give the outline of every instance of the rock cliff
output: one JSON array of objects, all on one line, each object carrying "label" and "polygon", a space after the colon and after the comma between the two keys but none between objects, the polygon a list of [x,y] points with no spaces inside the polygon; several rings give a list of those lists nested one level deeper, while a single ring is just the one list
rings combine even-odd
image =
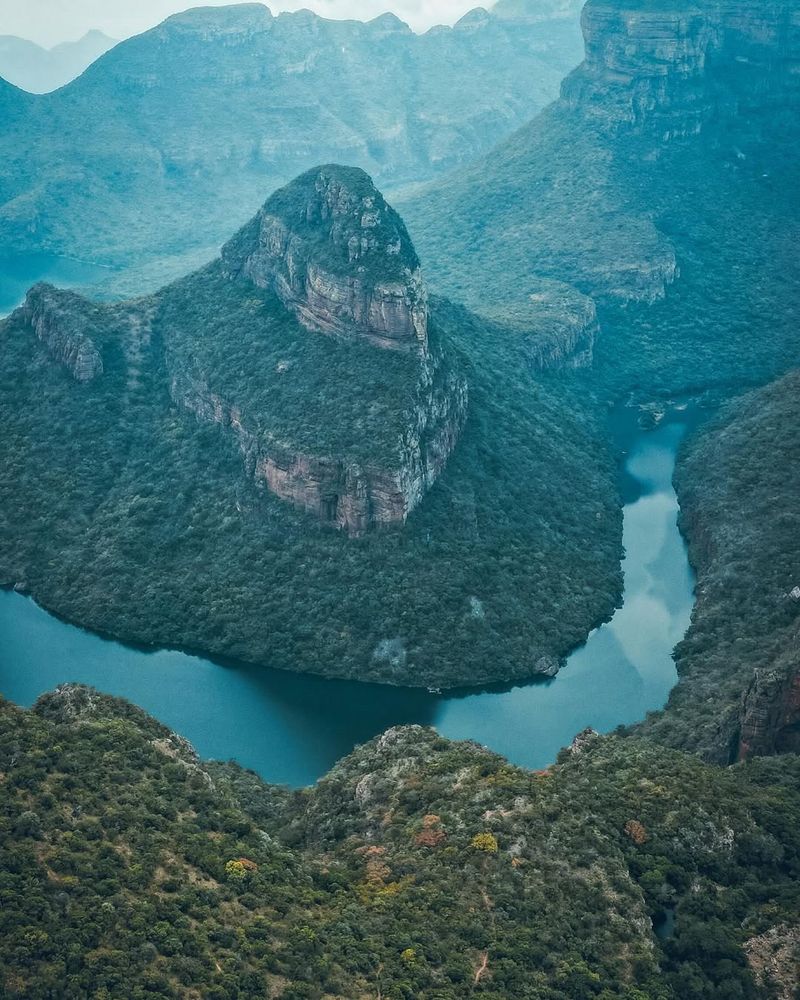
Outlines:
[{"label": "rock cliff", "polygon": [[404,522],[442,471],[457,442],[466,416],[468,395],[466,382],[461,375],[446,366],[442,353],[428,354],[421,369],[421,378],[416,405],[409,411],[394,463],[362,462],[344,455],[314,454],[287,440],[259,432],[258,422],[249,418],[240,407],[211,390],[207,382],[187,375],[174,361],[170,387],[173,399],[203,421],[217,423],[234,433],[249,476],[272,493],[356,538],[373,526]]},{"label": "rock cliff", "polygon": [[[197,280],[222,283],[219,300],[228,295],[234,304],[224,323],[241,338],[254,290],[263,292],[264,325],[253,327],[250,360],[257,372],[258,391],[253,391],[253,372],[232,377],[228,358],[216,356],[204,338],[211,335],[195,329],[180,338],[174,332],[165,339],[172,398],[202,419],[221,424],[235,433],[249,475],[276,495],[356,537],[375,525],[402,523],[438,477],[457,441],[466,416],[468,387],[440,337],[431,336],[427,295],[417,257],[402,221],[361,169],[329,165],[309,171],[271,197],[254,219],[223,247],[220,265]],[[331,407],[313,412],[310,399],[300,417],[307,426],[317,420],[326,424],[302,438],[276,414],[279,393],[297,371],[297,393],[310,391],[304,374],[331,364],[342,365],[340,377],[328,372],[322,390],[337,393]],[[269,343],[288,322],[287,351],[299,351],[296,370],[291,361],[267,362]],[[357,397],[352,418],[341,400]],[[339,424],[335,444],[327,431]],[[369,442],[380,438],[385,444],[371,449]],[[382,359],[387,350],[403,357]],[[323,343],[331,339],[343,346],[335,348]]]},{"label": "rock cliff", "polygon": [[31,328],[53,357],[67,368],[75,379],[80,382],[90,381],[103,373],[103,360],[97,347],[86,331],[87,326],[86,313],[79,296],[40,282],[29,290],[25,302],[18,311],[19,316]]},{"label": "rock cliff", "polygon": [[621,6],[608,0],[589,0],[581,17],[587,54],[584,62],[562,85],[562,96],[572,108],[651,129],[663,141],[696,133],[715,115],[749,107],[783,106],[800,98],[800,12],[791,4],[745,0],[720,0],[702,5],[674,3],[657,7],[641,0]]},{"label": "rock cliff", "polygon": [[753,756],[800,751],[800,668],[793,650],[775,664],[756,669],[752,680],[742,699],[738,748],[738,760]]},{"label": "rock cliff", "polygon": [[381,347],[425,350],[427,343],[427,297],[416,256],[401,218],[386,203],[363,170],[332,165],[311,170],[271,197],[254,219],[222,249],[224,271],[230,278],[245,277],[259,287],[271,289],[307,329],[348,337],[362,337]]}]

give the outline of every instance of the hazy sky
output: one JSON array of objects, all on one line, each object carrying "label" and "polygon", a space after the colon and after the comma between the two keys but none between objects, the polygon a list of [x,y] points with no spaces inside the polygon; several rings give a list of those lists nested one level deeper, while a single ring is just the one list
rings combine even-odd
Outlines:
[{"label": "hazy sky", "polygon": [[[48,47],[63,41],[76,39],[92,28],[96,28],[115,38],[121,39],[140,32],[156,24],[171,14],[195,6],[212,6],[225,4],[228,0],[217,0],[213,5],[191,0],[72,0],[0,0],[0,34],[12,34],[27,38]],[[390,9],[418,31],[437,23],[452,23],[468,10],[476,6],[490,6],[489,0],[279,0],[267,4],[273,12],[309,8],[327,17],[369,19]]]}]

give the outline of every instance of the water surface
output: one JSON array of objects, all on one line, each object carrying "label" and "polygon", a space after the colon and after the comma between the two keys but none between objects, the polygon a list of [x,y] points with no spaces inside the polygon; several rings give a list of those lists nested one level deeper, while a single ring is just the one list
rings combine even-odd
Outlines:
[{"label": "water surface", "polygon": [[391,725],[413,722],[434,725],[445,737],[480,741],[520,765],[540,769],[553,761],[559,749],[587,725],[603,732],[641,719],[650,710],[662,707],[677,677],[671,651],[688,626],[693,600],[693,579],[676,522],[678,506],[671,482],[676,450],[691,417],[675,410],[654,430],[638,429],[635,410],[624,410],[616,416],[616,429],[629,445],[623,476],[625,601],[610,622],[593,631],[584,646],[573,653],[557,678],[530,682],[504,691],[435,695],[422,691],[336,681],[248,666],[227,667],[196,656],[170,651],[148,652],[107,641],[54,618],[19,593],[0,592],[0,693],[21,705],[31,705],[40,694],[66,681],[78,681],[131,700],[189,739],[204,757],[235,760],[259,772],[266,780],[302,785],[314,781],[347,752]]},{"label": "water surface", "polygon": [[45,253],[34,253],[11,255],[0,254],[0,317],[9,313],[22,301],[28,288],[38,281],[47,281],[62,287],[72,287],[84,285],[107,275],[110,270],[100,265]]}]

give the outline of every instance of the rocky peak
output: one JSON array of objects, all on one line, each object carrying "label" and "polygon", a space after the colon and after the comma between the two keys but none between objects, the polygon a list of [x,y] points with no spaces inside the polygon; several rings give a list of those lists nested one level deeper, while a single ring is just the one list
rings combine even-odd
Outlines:
[{"label": "rocky peak", "polygon": [[365,339],[382,348],[427,350],[427,294],[420,272],[418,259],[402,220],[384,199],[364,170],[327,164],[307,172],[271,196],[257,215],[222,250],[223,269],[229,278],[249,280],[259,287],[271,289],[309,330],[345,337]]}]

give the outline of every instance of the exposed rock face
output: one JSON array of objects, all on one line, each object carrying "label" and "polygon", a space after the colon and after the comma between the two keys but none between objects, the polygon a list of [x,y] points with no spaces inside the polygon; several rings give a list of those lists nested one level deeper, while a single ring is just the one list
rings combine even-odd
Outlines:
[{"label": "exposed rock face", "polygon": [[788,654],[786,658],[769,667],[756,669],[751,683],[742,698],[741,721],[737,758],[742,759],[752,756],[800,751],[800,665],[797,658]]},{"label": "exposed rock face", "polygon": [[[231,389],[221,394],[215,389],[213,374],[198,373],[184,355],[167,350],[173,398],[202,419],[222,424],[235,432],[249,474],[275,494],[356,537],[375,525],[402,523],[438,477],[458,439],[467,411],[467,384],[437,340],[429,339],[427,296],[416,254],[403,223],[361,169],[330,165],[311,170],[272,196],[253,220],[222,249],[222,280],[249,283],[270,291],[313,337],[324,334],[365,345],[369,356],[386,348],[407,353],[412,400],[397,422],[396,439],[381,461],[367,461],[336,449],[335,453],[313,452],[292,442],[290,433],[271,433],[266,413],[244,412]],[[352,427],[352,438],[371,434],[369,426]],[[366,355],[355,353],[353,363],[366,365]]]},{"label": "exposed rock face", "polygon": [[635,0],[623,8],[606,0],[590,0],[584,9],[582,20],[586,49],[586,61],[563,83],[562,96],[571,106],[581,106],[584,111],[652,128],[662,141],[699,132],[706,121],[723,109],[796,103],[800,95],[800,16],[789,4],[748,0],[721,0],[698,7],[676,4],[655,9]]},{"label": "exposed rock face", "polygon": [[39,283],[31,288],[19,312],[54,358],[67,367],[75,379],[80,382],[87,382],[103,373],[103,362],[99,351],[92,339],[85,331],[84,310],[75,306],[82,304],[80,297],[44,283]]},{"label": "exposed rock face", "polygon": [[348,337],[362,337],[381,347],[424,350],[427,343],[427,293],[420,275],[419,263],[401,219],[386,203],[363,170],[335,166],[317,167],[271,197],[255,218],[222,249],[225,270],[232,277],[244,276],[261,288],[271,288],[307,329]]},{"label": "exposed rock face", "polygon": [[476,312],[523,337],[528,355],[534,368],[588,368],[592,363],[595,339],[599,331],[596,305],[592,299],[566,283],[540,278],[535,281],[533,290],[525,297],[511,302],[489,303],[476,307]]},{"label": "exposed rock face", "polygon": [[281,499],[286,500],[355,537],[364,534],[370,527],[404,522],[440,474],[456,444],[466,417],[468,394],[466,381],[455,372],[444,371],[439,353],[425,358],[418,402],[411,415],[394,466],[365,465],[342,456],[313,455],[296,449],[289,441],[277,441],[260,435],[239,407],[215,394],[206,383],[177,372],[171,378],[172,397],[202,420],[220,424],[235,433],[248,473]]},{"label": "exposed rock face", "polygon": [[747,940],[742,946],[758,986],[776,1000],[794,1000],[797,996],[798,974],[800,967],[800,926],[796,925],[781,924],[773,927],[761,934]]}]

